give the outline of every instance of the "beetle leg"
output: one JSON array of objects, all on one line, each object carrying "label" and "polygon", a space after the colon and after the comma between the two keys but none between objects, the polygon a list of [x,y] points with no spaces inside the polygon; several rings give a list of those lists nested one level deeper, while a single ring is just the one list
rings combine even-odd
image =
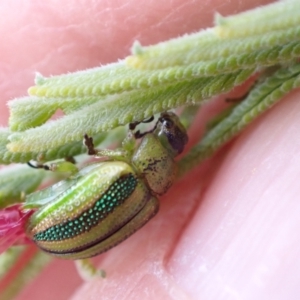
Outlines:
[{"label": "beetle leg", "polygon": [[29,161],[28,160],[27,165],[32,168],[39,169],[50,170],[50,167],[48,165],[44,164],[33,164]]},{"label": "beetle leg", "polygon": [[107,149],[97,149],[94,147],[93,138],[88,136],[89,135],[85,134],[83,142],[86,147],[88,151],[88,155],[92,155],[100,158],[107,157],[109,161],[110,160],[115,160],[129,162],[130,160],[130,153],[127,151],[123,149],[117,149],[113,150]]},{"label": "beetle leg", "polygon": [[48,165],[46,164],[41,164],[35,163],[37,164],[32,164],[30,161],[26,163],[32,168],[41,169],[43,169],[48,171],[57,172],[64,172],[74,174],[78,172],[78,168],[76,166],[73,162],[73,160],[69,160],[69,157],[68,160],[60,161],[55,162]]},{"label": "beetle leg", "polygon": [[76,268],[79,274],[83,280],[87,281],[92,279],[96,277],[100,277],[105,278],[106,276],[106,274],[104,270],[98,269],[95,266],[91,260],[92,259],[83,259],[79,260],[76,260],[75,263]]}]

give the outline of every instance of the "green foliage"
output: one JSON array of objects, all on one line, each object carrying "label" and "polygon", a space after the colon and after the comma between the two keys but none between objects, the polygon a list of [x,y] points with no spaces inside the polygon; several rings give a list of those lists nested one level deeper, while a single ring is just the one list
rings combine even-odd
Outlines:
[{"label": "green foliage", "polygon": [[1,170],[0,175],[0,209],[5,207],[10,204],[24,201],[25,195],[34,191],[40,184],[45,176],[46,171],[42,170],[37,170],[30,168],[27,166],[15,166]]},{"label": "green foliage", "polygon": [[[82,140],[84,133],[93,136],[102,131],[108,131],[118,126],[124,125],[139,120],[143,120],[157,113],[188,104],[193,104],[218,94],[215,90],[229,91],[235,86],[241,83],[253,73],[253,70],[242,70],[231,74],[226,74],[215,77],[206,77],[189,81],[181,81],[170,85],[160,86],[142,91],[136,90],[129,93],[124,93],[108,97],[106,101],[98,101],[60,119],[45,124],[41,126],[18,133],[13,133],[10,137],[11,142],[7,148],[12,152],[36,152],[47,151],[56,149],[58,150],[66,144]],[[34,115],[27,118],[29,120],[34,120]]]},{"label": "green foliage", "polygon": [[231,110],[230,113],[220,118],[219,122],[212,127],[201,140],[180,162],[180,173],[183,174],[190,169],[194,165],[198,163],[214,153],[219,147],[227,142],[236,135],[255,119],[277,102],[285,95],[294,89],[300,87],[300,63],[287,68],[281,68],[272,75],[268,77],[262,82],[256,85],[242,102]]}]

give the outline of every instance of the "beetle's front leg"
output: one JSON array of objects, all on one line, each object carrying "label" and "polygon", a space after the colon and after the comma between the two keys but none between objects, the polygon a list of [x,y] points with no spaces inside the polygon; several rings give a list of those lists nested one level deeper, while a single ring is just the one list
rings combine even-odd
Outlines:
[{"label": "beetle's front leg", "polygon": [[80,260],[76,260],[75,263],[76,268],[78,272],[82,279],[87,281],[99,276],[100,277],[104,278],[107,276],[106,275],[105,271],[101,269],[97,269],[91,260],[92,259],[82,259]]},{"label": "beetle's front leg", "polygon": [[87,149],[88,155],[92,155],[98,157],[105,157],[109,159],[107,160],[114,160],[123,161],[127,162],[130,161],[130,154],[127,150],[121,149],[109,150],[111,149],[97,149],[94,147],[93,138],[88,136],[89,135],[85,134],[83,142]]}]

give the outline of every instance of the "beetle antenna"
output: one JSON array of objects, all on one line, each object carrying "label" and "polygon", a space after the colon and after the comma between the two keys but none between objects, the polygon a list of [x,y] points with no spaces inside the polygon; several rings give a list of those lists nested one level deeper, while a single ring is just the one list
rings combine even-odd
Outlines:
[{"label": "beetle antenna", "polygon": [[149,123],[153,121],[154,120],[154,116],[149,117],[151,118],[142,121],[138,121],[130,123],[129,124],[129,129],[131,130],[135,130],[136,126],[137,126],[142,123]]},{"label": "beetle antenna", "polygon": [[[137,139],[141,138],[150,133],[153,133],[156,129],[158,125],[159,122],[161,122],[161,118],[159,118],[156,123],[155,125],[151,130],[141,133],[139,129],[138,131],[134,133],[134,137]],[[153,116],[151,121],[155,118]],[[142,122],[145,123],[147,122]]]}]

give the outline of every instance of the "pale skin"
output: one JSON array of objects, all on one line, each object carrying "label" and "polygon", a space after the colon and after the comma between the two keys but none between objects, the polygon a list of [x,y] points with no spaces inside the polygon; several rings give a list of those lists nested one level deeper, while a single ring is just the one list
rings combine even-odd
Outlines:
[{"label": "pale skin", "polygon": [[[299,259],[300,249],[299,233],[300,223],[299,179],[300,171],[300,114],[299,91],[295,91],[253,124],[237,138],[206,163],[198,166],[189,174],[174,185],[167,195],[161,197],[161,208],[159,214],[137,233],[122,244],[96,259],[97,265],[107,271],[107,278],[83,283],[78,276],[71,261],[56,260],[30,285],[25,289],[18,299],[166,299],[296,299],[299,295],[300,263]],[[114,61],[129,54],[129,49],[134,40],[138,39],[143,44],[155,43],[165,39],[212,25],[213,12],[217,11],[224,15],[236,12],[267,3],[262,0],[200,1],[116,1],[114,5],[108,1],[71,1],[58,2],[53,0],[32,5],[30,1],[4,1],[0,8],[1,22],[0,35],[3,42],[0,47],[1,97],[1,126],[7,126],[8,111],[6,105],[7,100],[26,94],[27,88],[33,84],[34,72],[39,70],[43,75],[58,74],[87,68]],[[205,123],[224,101],[224,97],[204,107],[189,134],[191,143],[199,137]]]}]

